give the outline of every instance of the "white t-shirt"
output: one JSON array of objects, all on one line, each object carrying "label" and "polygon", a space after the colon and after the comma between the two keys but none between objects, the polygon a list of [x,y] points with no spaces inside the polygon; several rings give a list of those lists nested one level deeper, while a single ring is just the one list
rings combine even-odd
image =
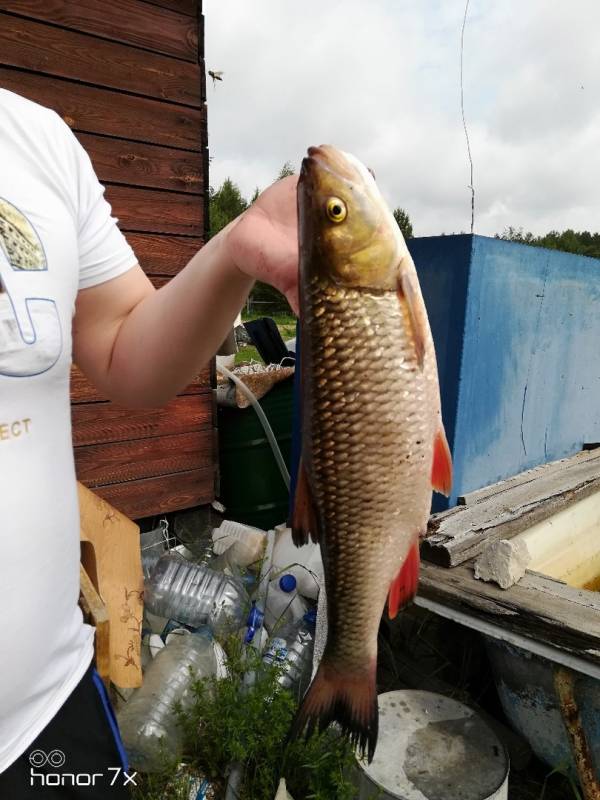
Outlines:
[{"label": "white t-shirt", "polygon": [[84,624],[78,607],[80,546],[79,517],[71,436],[69,385],[72,346],[71,326],[77,292],[122,274],[136,263],[135,255],[120,232],[89,159],[66,124],[54,112],[0,88],[0,276],[4,291],[0,293],[0,602],[0,773],[21,755],[55,715],[83,675],[93,655],[93,629]]}]

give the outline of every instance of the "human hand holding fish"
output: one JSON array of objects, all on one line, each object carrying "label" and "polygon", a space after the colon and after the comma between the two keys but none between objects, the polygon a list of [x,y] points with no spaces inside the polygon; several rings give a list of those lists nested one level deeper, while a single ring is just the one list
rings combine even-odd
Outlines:
[{"label": "human hand holding fish", "polygon": [[290,176],[279,180],[262,192],[252,205],[226,229],[227,243],[232,260],[239,270],[252,278],[271,284],[286,296],[294,312],[298,314],[298,247],[296,199],[297,176]]}]

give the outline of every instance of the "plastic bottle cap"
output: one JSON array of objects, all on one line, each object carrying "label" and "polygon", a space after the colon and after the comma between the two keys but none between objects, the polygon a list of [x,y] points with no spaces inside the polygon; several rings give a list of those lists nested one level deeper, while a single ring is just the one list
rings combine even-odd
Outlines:
[{"label": "plastic bottle cap", "polygon": [[279,586],[281,590],[287,593],[293,592],[296,588],[297,584],[297,581],[294,575],[290,574],[286,574],[281,577],[279,581]]},{"label": "plastic bottle cap", "polygon": [[257,607],[255,601],[253,601],[251,610],[250,611],[246,623],[247,627],[255,629],[261,626],[264,618],[264,614],[261,609]]},{"label": "plastic bottle cap", "polygon": [[305,622],[312,625],[316,625],[317,614],[317,610],[314,608],[310,608],[305,614],[303,618]]}]

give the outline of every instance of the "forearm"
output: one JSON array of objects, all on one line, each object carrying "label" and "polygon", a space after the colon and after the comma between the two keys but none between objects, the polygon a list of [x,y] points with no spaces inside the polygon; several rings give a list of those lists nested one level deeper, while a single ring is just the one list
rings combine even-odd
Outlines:
[{"label": "forearm", "polygon": [[132,309],[120,326],[112,351],[107,377],[111,396],[124,406],[160,406],[186,386],[214,354],[226,337],[253,284],[253,280],[239,271],[227,255],[225,231],[204,246],[178,275],[158,291],[148,295]]}]

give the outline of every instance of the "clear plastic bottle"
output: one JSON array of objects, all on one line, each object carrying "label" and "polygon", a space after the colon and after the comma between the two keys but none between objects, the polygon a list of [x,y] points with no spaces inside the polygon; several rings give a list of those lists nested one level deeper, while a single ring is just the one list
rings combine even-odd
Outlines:
[{"label": "clear plastic bottle", "polygon": [[161,617],[177,620],[194,628],[203,625],[209,625],[215,632],[224,632],[238,628],[246,616],[248,609],[247,595],[242,582],[206,566],[192,563],[177,553],[167,553],[160,558],[154,568],[145,588],[145,605],[150,612]]},{"label": "clear plastic bottle", "polygon": [[297,592],[297,582],[295,576],[291,574],[285,574],[278,579],[270,582],[267,595],[264,624],[268,631],[273,634],[286,623],[296,621],[302,618],[307,611],[308,605]]},{"label": "clear plastic bottle", "polygon": [[121,735],[132,765],[139,771],[158,771],[164,766],[165,757],[179,756],[182,748],[182,739],[174,706],[179,701],[183,708],[189,707],[192,700],[190,667],[194,677],[207,677],[216,673],[217,662],[212,640],[208,637],[187,634],[174,637],[156,656],[147,669],[142,686],[118,713],[118,719]]},{"label": "clear plastic bottle", "polygon": [[311,609],[300,620],[286,624],[269,640],[263,659],[267,664],[278,663],[284,665],[284,670],[278,682],[284,687],[292,691],[299,700],[303,696],[311,680],[315,633],[316,615],[316,610]]}]

